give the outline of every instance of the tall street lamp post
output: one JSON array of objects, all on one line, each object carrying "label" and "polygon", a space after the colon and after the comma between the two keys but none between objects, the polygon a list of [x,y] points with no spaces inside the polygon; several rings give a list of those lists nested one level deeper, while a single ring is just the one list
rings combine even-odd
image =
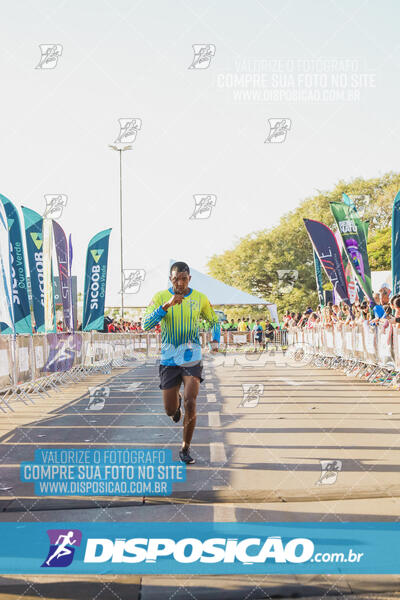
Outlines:
[{"label": "tall street lamp post", "polygon": [[122,190],[122,152],[132,149],[132,145],[128,145],[123,147],[118,147],[114,145],[109,145],[110,148],[118,152],[119,152],[119,168],[120,190],[120,268],[121,290],[121,318],[124,319],[124,277],[123,273],[124,269],[123,256],[123,213]]}]

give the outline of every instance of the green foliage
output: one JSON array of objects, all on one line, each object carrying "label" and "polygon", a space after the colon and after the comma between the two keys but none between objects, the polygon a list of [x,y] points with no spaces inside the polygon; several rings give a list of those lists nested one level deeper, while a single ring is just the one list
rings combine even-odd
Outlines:
[{"label": "green foliage", "polygon": [[[315,307],[318,303],[313,262],[312,248],[302,218],[316,219],[334,229],[334,222],[329,206],[330,201],[341,201],[343,192],[349,195],[360,196],[355,202],[363,219],[369,221],[369,248],[371,252],[371,269],[376,270],[385,270],[390,268],[390,230],[393,199],[400,188],[400,173],[390,172],[378,178],[370,179],[356,178],[349,182],[339,181],[332,191],[319,192],[301,202],[297,209],[284,215],[277,226],[250,234],[242,238],[234,248],[226,251],[220,255],[213,255],[208,264],[210,275],[226,283],[277,304],[280,314],[287,308],[295,307],[299,310],[303,310],[310,305]],[[282,270],[297,271],[298,275],[297,279],[287,275],[282,279],[277,273]],[[238,316],[260,313],[255,309],[250,310],[238,309]]]},{"label": "green foliage", "polygon": [[391,270],[391,227],[387,227],[377,232],[368,242],[368,253],[371,270]]},{"label": "green foliage", "polygon": [[263,305],[260,309],[258,306],[246,305],[242,305],[240,306],[231,306],[233,307],[221,306],[222,307],[213,306],[213,308],[223,311],[227,316],[229,322],[232,319],[237,320],[238,318],[243,319],[261,319],[259,320],[271,319],[271,316],[267,307]]}]

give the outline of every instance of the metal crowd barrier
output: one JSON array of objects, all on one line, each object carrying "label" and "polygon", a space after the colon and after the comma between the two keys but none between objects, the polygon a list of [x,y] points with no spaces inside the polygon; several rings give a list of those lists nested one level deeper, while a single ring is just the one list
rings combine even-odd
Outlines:
[{"label": "metal crowd barrier", "polygon": [[160,344],[160,335],[152,333],[140,334],[131,333],[117,334],[106,334],[93,332],[86,332],[24,335],[0,335],[0,411],[13,410],[11,400],[18,399],[26,404],[35,402],[36,395],[42,397],[49,396],[49,390],[80,381],[86,376],[99,372],[106,374],[111,372],[111,369],[125,367],[141,352],[150,353],[152,348],[158,351]]},{"label": "metal crowd barrier", "polygon": [[[49,390],[78,381],[87,376],[97,372],[110,373],[112,368],[121,368],[129,365],[129,361],[140,358],[142,354],[146,356],[158,356],[161,348],[161,335],[153,332],[137,333],[101,333],[93,332],[83,332],[23,335],[0,335],[0,411],[13,410],[10,400],[17,399],[25,403],[34,403],[36,396],[42,397],[49,396]],[[254,344],[254,332],[221,331],[220,348],[241,349]],[[283,345],[287,343],[287,331],[275,331],[273,340],[269,342],[276,345]],[[200,343],[203,348],[211,341],[211,332],[200,332]],[[265,334],[260,344],[265,345]]]},{"label": "metal crowd barrier", "polygon": [[283,346],[287,346],[287,331],[285,330],[281,330],[275,329],[274,332],[274,342],[276,345]]},{"label": "metal crowd barrier", "polygon": [[[220,342],[220,346],[223,348],[229,348],[229,347],[237,349],[248,347],[250,345],[255,345],[255,333],[252,331],[241,332],[235,331],[228,331],[221,331]],[[287,330],[274,330],[272,339],[268,338],[263,330],[261,341],[262,346],[269,344],[276,346],[287,346]],[[209,331],[201,335],[207,336],[207,341],[211,341],[211,335]]]},{"label": "metal crowd barrier", "polygon": [[363,377],[370,381],[380,382],[382,385],[397,384],[400,379],[400,330],[391,324],[385,326],[381,324],[371,325],[365,322],[361,324],[349,325],[342,323],[331,325],[319,325],[312,328],[302,328],[292,327],[287,331],[288,351],[297,360],[304,360],[318,367],[342,368],[346,374]]}]

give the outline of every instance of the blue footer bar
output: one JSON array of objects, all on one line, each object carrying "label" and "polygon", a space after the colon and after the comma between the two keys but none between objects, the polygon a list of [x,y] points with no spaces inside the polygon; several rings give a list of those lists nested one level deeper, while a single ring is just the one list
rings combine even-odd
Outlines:
[{"label": "blue footer bar", "polygon": [[180,574],[238,574],[242,573],[319,574],[400,574],[400,523],[256,523],[216,523],[206,522],[184,523],[128,523],[118,522],[108,523],[62,522],[58,523],[0,523],[0,532],[3,543],[0,548],[0,570],[1,574],[61,573],[80,574]]}]

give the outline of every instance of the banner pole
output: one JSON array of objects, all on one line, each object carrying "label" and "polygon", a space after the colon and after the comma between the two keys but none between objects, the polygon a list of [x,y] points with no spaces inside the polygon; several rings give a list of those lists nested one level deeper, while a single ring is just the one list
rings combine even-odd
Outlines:
[{"label": "banner pole", "polygon": [[17,380],[17,358],[16,339],[16,335],[15,333],[10,336],[10,346],[12,361],[13,366],[12,371],[12,384],[13,386],[17,386],[18,381]]},{"label": "banner pole", "polygon": [[120,251],[121,273],[121,315],[122,321],[124,318],[124,287],[123,266],[124,268],[123,261],[123,214],[122,191],[122,149],[119,150],[120,166]]}]

